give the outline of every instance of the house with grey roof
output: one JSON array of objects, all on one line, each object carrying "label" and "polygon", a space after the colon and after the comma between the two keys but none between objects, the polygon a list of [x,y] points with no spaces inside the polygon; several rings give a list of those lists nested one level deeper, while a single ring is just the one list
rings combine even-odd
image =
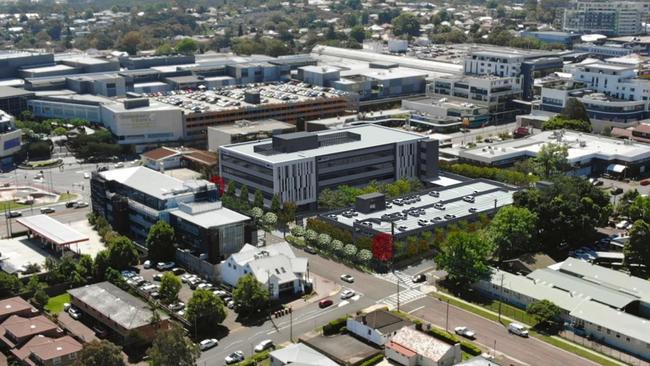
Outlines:
[{"label": "house with grey roof", "polygon": [[351,333],[378,346],[382,346],[403,327],[413,325],[410,321],[404,319],[384,309],[378,309],[368,312],[363,312],[355,317],[351,317],[347,319],[346,328]]},{"label": "house with grey roof", "polygon": [[234,287],[240,278],[248,274],[253,275],[259,282],[268,287],[271,298],[276,299],[286,295],[290,295],[302,293],[309,282],[309,266],[307,258],[296,257],[288,243],[283,242],[276,244],[257,248],[247,243],[238,253],[231,254],[227,259],[220,263],[219,268],[222,282]]},{"label": "house with grey roof", "polygon": [[587,336],[596,341],[650,361],[650,282],[624,273],[574,258],[569,258],[562,262],[543,269],[538,269],[524,276],[493,269],[489,278],[478,282],[475,287],[484,294],[515,306],[525,309],[528,304],[536,300],[548,299],[562,309],[561,318],[576,334]]},{"label": "house with grey roof", "polygon": [[282,366],[286,365],[299,366],[338,366],[338,364],[323,354],[303,343],[296,343],[284,348],[274,351],[270,353],[271,366]]}]

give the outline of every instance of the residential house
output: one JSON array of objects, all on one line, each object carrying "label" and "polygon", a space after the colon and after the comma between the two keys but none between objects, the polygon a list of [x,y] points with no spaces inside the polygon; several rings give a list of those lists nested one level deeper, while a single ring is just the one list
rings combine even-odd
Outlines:
[{"label": "residential house", "polygon": [[460,344],[451,345],[428,335],[422,332],[409,327],[402,327],[385,345],[385,354],[388,359],[400,365],[407,366],[451,366],[461,361],[462,357]]},{"label": "residential house", "polygon": [[338,364],[316,350],[302,343],[296,343],[284,348],[274,351],[270,353],[271,366],[282,366],[291,364],[297,366],[338,366]]},{"label": "residential house", "polygon": [[7,348],[12,349],[23,345],[33,337],[37,335],[45,335],[49,337],[57,338],[63,335],[63,331],[54,323],[44,316],[40,315],[29,318],[25,318],[17,315],[13,315],[0,324],[0,342]]},{"label": "residential house", "polygon": [[16,315],[27,318],[38,314],[38,310],[33,307],[29,302],[20,297],[16,296],[16,297],[7,298],[7,299],[0,300],[0,323],[13,315]]},{"label": "residential house", "polygon": [[29,366],[68,366],[74,364],[83,347],[81,343],[69,336],[54,339],[43,335],[37,335],[30,340],[21,347],[11,351],[13,355],[20,363],[20,365]]},{"label": "residential house", "polygon": [[355,317],[348,318],[346,326],[349,332],[378,346],[382,346],[403,327],[413,325],[410,321],[404,319],[384,309],[379,309],[367,313],[363,313]]}]

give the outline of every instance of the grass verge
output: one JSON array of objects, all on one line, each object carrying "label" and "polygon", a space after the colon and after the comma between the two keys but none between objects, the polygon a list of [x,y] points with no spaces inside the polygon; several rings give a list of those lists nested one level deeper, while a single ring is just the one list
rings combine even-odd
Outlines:
[{"label": "grass verge", "polygon": [[70,303],[70,295],[67,293],[65,293],[60,295],[50,298],[48,302],[45,306],[45,308],[49,313],[54,314],[59,313],[63,311],[64,303]]}]

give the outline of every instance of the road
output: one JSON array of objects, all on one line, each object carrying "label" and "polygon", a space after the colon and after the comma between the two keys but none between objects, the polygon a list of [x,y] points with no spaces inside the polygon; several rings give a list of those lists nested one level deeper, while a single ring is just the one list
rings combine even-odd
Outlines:
[{"label": "road", "polygon": [[[248,356],[252,354],[252,348],[263,339],[271,339],[277,344],[288,342],[292,333],[294,339],[301,335],[345,314],[352,314],[359,310],[375,304],[395,293],[396,285],[378,277],[351,269],[341,264],[321,257],[296,250],[296,255],[308,257],[310,261],[310,271],[330,280],[340,283],[346,288],[350,288],[361,294],[357,299],[341,302],[337,295],[333,296],[334,305],[325,309],[319,309],[316,302],[293,312],[293,327],[289,316],[267,321],[263,325],[246,328],[240,328],[221,339],[218,346],[203,353],[197,365],[221,365],[226,355],[239,349]],[[555,365],[594,366],[594,363],[533,338],[525,339],[509,334],[504,326],[472,314],[461,309],[449,306],[449,329],[463,324],[477,331],[477,342],[487,351],[491,352],[496,340],[497,354],[507,354],[510,365]],[[447,305],[431,296],[427,296],[408,303],[402,302],[401,310],[408,312],[440,327],[445,328]],[[345,272],[355,276],[355,281],[352,285],[340,281],[339,276]],[[410,274],[417,272],[431,270],[430,266],[421,266],[406,272]]]}]

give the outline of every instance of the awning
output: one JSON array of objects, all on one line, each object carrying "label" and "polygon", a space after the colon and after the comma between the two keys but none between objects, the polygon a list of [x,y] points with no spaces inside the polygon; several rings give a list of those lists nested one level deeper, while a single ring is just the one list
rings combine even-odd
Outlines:
[{"label": "awning", "polygon": [[608,164],[607,171],[610,172],[618,173],[622,173],[628,168],[624,165],[618,164],[610,164],[609,166]]}]

